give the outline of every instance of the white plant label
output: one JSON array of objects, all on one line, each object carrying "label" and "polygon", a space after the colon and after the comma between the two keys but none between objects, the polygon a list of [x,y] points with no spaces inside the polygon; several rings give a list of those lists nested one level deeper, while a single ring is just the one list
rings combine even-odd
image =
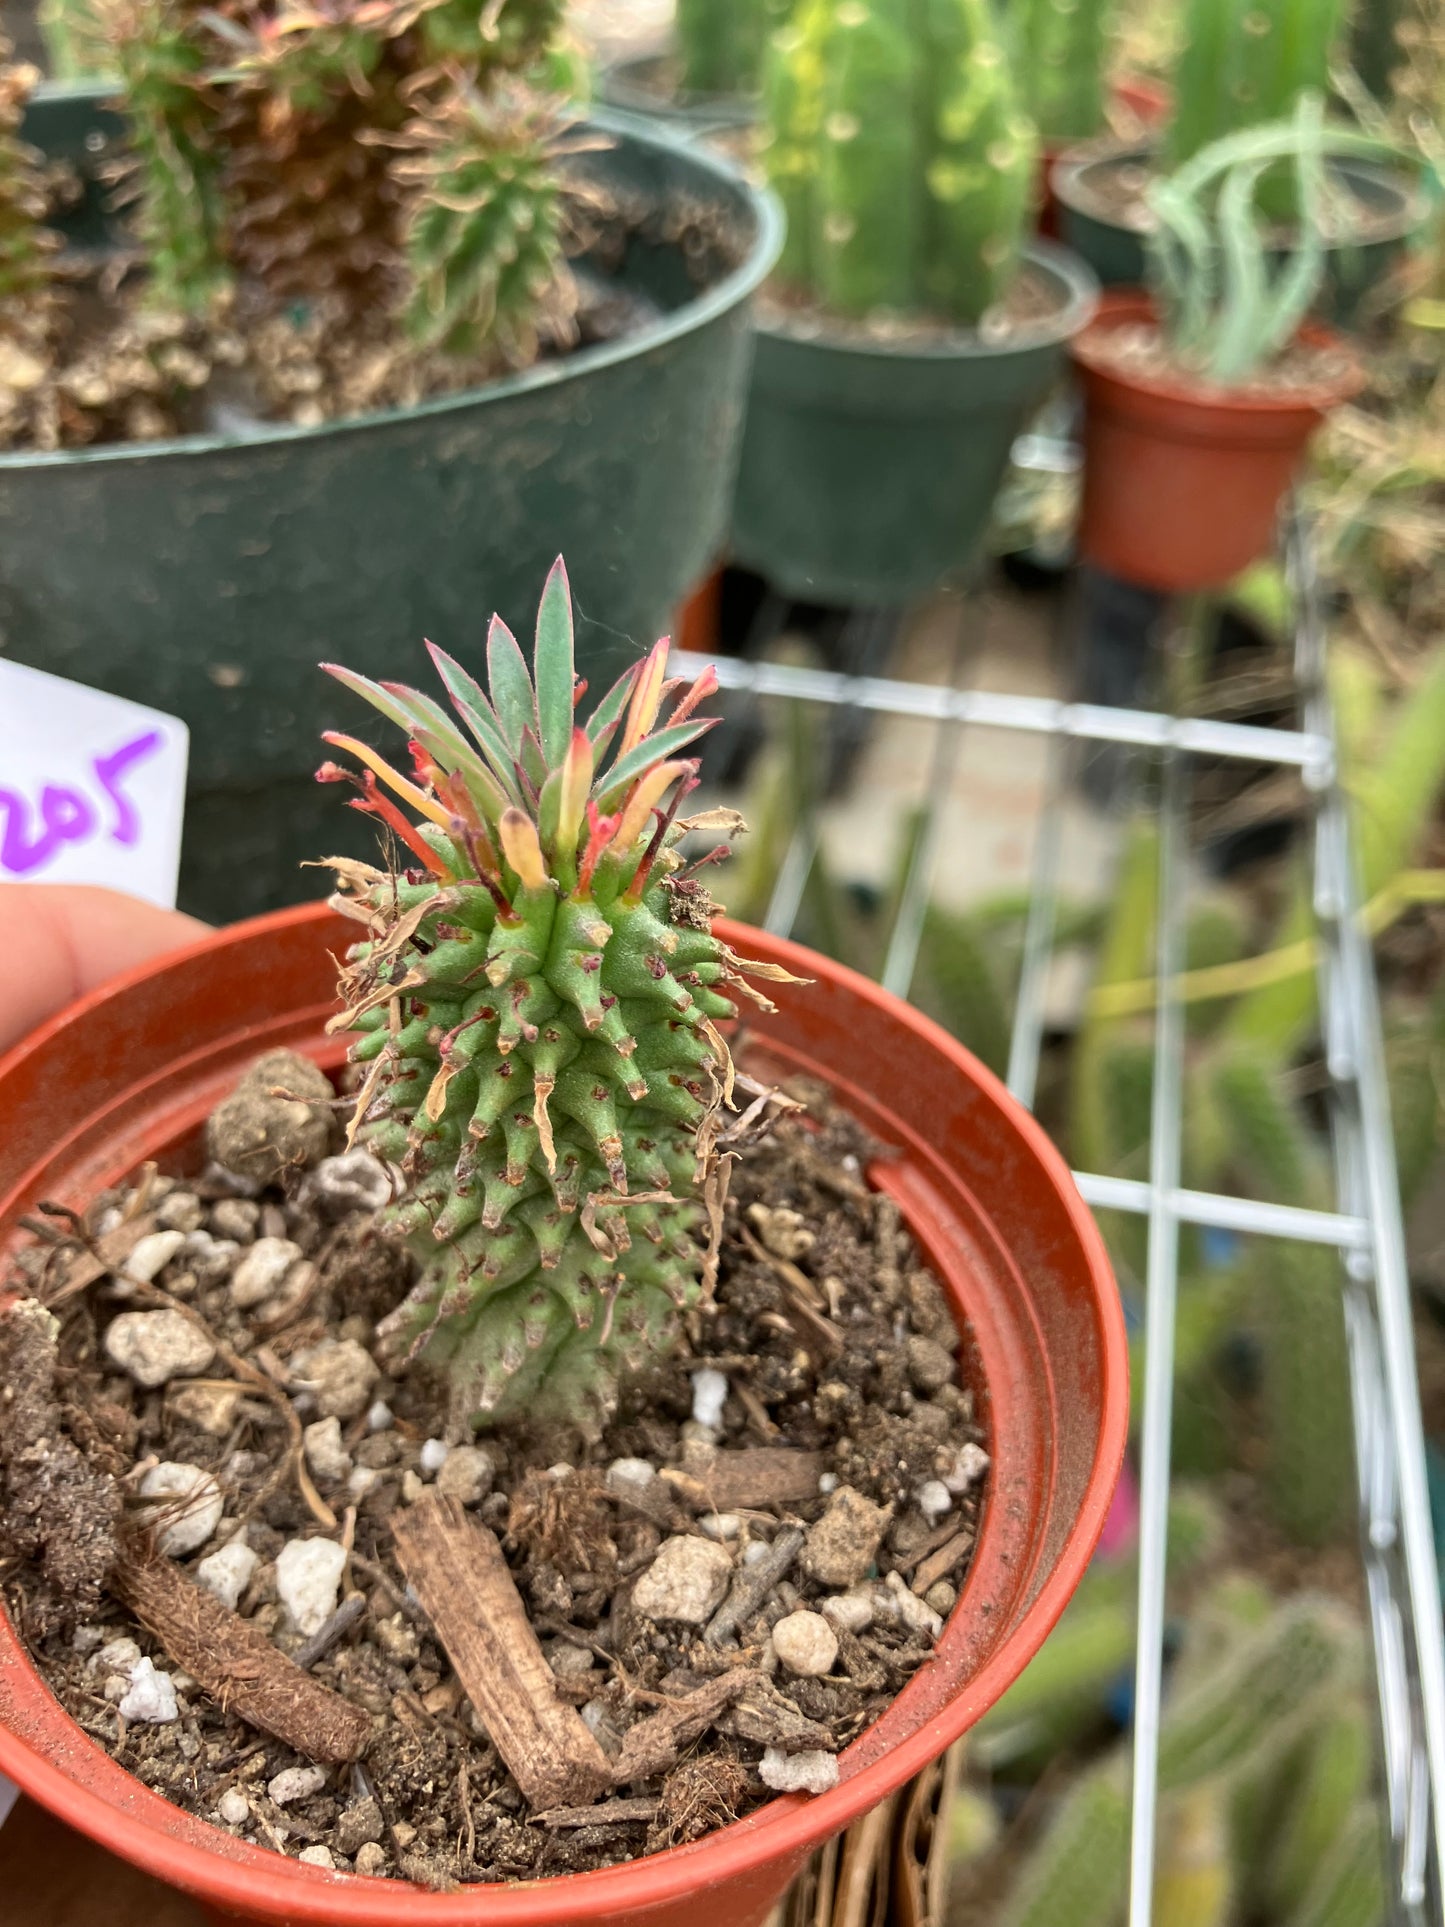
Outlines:
[{"label": "white plant label", "polygon": [[104,885],[171,909],[176,902],[189,734],[183,722],[145,706],[0,658],[0,880]]}]

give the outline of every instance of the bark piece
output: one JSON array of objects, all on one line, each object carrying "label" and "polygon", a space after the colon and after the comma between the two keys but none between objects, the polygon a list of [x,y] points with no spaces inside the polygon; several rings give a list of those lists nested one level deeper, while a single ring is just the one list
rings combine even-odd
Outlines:
[{"label": "bark piece", "polygon": [[805,1542],[805,1535],[800,1528],[788,1527],[778,1533],[765,1557],[739,1568],[728,1594],[705,1630],[704,1641],[707,1646],[718,1647],[733,1639],[739,1625],[753,1613],[781,1578],[791,1569]]},{"label": "bark piece", "polygon": [[167,1559],[155,1555],[139,1540],[129,1539],[112,1575],[111,1587],[160,1642],[169,1658],[192,1676],[219,1705],[313,1760],[337,1763],[358,1760],[372,1736],[371,1717],[287,1659],[253,1624],[239,1617]]},{"label": "bark piece", "polygon": [[391,1519],[397,1557],[488,1734],[531,1807],[542,1811],[588,1803],[613,1783],[612,1766],[575,1709],[563,1703],[495,1535],[453,1498],[431,1493]]},{"label": "bark piece", "polygon": [[766,1508],[770,1506],[800,1503],[818,1497],[818,1482],[826,1467],[820,1452],[778,1447],[760,1447],[719,1452],[711,1470],[701,1478],[714,1509],[720,1512]]},{"label": "bark piece", "polygon": [[616,1798],[596,1805],[557,1808],[532,1816],[532,1823],[558,1830],[631,1822],[650,1822],[657,1814],[659,1802],[655,1797]]},{"label": "bark piece", "polygon": [[673,1768],[684,1749],[717,1722],[719,1716],[758,1676],[755,1672],[739,1668],[717,1676],[693,1692],[657,1710],[628,1729],[612,1769],[618,1785],[648,1780]]},{"label": "bark piece", "polygon": [[911,1580],[912,1591],[921,1596],[925,1595],[936,1582],[950,1574],[968,1554],[974,1543],[974,1532],[970,1527],[957,1532],[918,1565]]},{"label": "bark piece", "polygon": [[808,1718],[762,1676],[754,1675],[747,1679],[744,1690],[733,1705],[715,1721],[720,1730],[765,1746],[774,1746],[785,1752],[820,1750],[831,1752],[837,1751],[837,1740],[830,1729]]}]

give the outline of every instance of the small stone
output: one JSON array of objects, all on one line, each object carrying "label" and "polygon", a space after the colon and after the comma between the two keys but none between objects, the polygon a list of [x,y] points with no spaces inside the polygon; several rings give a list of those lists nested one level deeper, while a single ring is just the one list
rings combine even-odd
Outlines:
[{"label": "small stone", "polygon": [[366,1796],[343,1810],[336,1823],[335,1836],[338,1850],[348,1856],[357,1855],[360,1849],[378,1844],[386,1828],[379,1804],[373,1796]]},{"label": "small stone", "polygon": [[257,1239],[245,1252],[232,1274],[229,1293],[231,1301],[239,1310],[251,1309],[279,1292],[292,1268],[302,1257],[301,1249],[294,1241],[284,1238],[266,1236]]},{"label": "small stone", "polygon": [[71,1640],[71,1646],[74,1651],[83,1655],[97,1650],[104,1643],[104,1634],[101,1627],[93,1625],[81,1625],[76,1627]]},{"label": "small stone", "polygon": [[343,1444],[340,1420],[333,1415],[305,1427],[303,1435],[306,1459],[314,1475],[323,1482],[336,1483],[346,1478],[352,1469],[352,1461]]},{"label": "small stone", "polygon": [[301,1192],[302,1200],[316,1204],[329,1215],[341,1216],[354,1211],[379,1211],[392,1200],[392,1183],[385,1166],[366,1150],[356,1150],[323,1159],[310,1174]]},{"label": "small stone", "polygon": [[295,1629],[306,1638],[317,1632],[336,1607],[346,1552],[340,1544],[321,1537],[306,1540],[292,1539],[283,1546],[276,1560],[276,1592]]},{"label": "small stone", "polygon": [[142,1236],[114,1274],[120,1278],[149,1284],[182,1248],[187,1240],[185,1231],[178,1229],[166,1229]]},{"label": "small stone", "polygon": [[837,1490],[839,1485],[838,1475],[834,1473],[825,1473],[819,1476],[818,1485],[819,1494],[823,1496],[829,1496]]},{"label": "small stone", "polygon": [[952,1509],[953,1499],[948,1487],[942,1480],[934,1479],[925,1482],[914,1495],[916,1504],[930,1524],[935,1524]]},{"label": "small stone", "polygon": [[655,1620],[672,1620],[695,1625],[704,1624],[723,1600],[732,1574],[732,1560],[724,1547],[701,1537],[678,1535],[664,1541],[650,1566],[641,1574],[634,1587],[633,1604],[638,1612]]},{"label": "small stone", "polygon": [[[213,1113],[206,1128],[209,1153],[220,1165],[259,1185],[274,1182],[288,1169],[316,1164],[328,1151],[333,1090],[327,1077],[308,1059],[286,1049],[268,1052],[251,1066],[235,1090]],[[270,1095],[277,1088],[288,1093],[283,1098]]]},{"label": "small stone", "polygon": [[702,1515],[697,1522],[701,1531],[709,1538],[719,1541],[730,1541],[739,1537],[742,1527],[742,1520],[739,1514],[710,1512]]},{"label": "small stone", "polygon": [[226,1438],[233,1429],[243,1394],[241,1388],[235,1385],[187,1384],[183,1382],[169,1397],[169,1408],[175,1415],[209,1435],[218,1438]]},{"label": "small stone", "polygon": [[303,1848],[297,1857],[300,1863],[331,1870],[336,1867],[331,1850],[322,1843]]},{"label": "small stone", "polygon": [[351,1420],[366,1410],[380,1373],[370,1354],[355,1340],[328,1340],[296,1355],[290,1362],[296,1379],[304,1381],[314,1393],[318,1410],[322,1416]]},{"label": "small stone", "polygon": [[279,1807],[307,1798],[323,1789],[326,1784],[326,1772],[317,1766],[289,1767],[276,1774],[267,1785],[268,1797]]},{"label": "small stone", "polygon": [[403,1472],[401,1488],[403,1504],[412,1505],[422,1498],[426,1491],[425,1484],[417,1472],[409,1468]]},{"label": "small stone", "polygon": [[377,1434],[388,1430],[394,1425],[394,1416],[389,1406],[384,1400],[378,1399],[372,1403],[367,1412],[367,1428],[370,1433]]},{"label": "small stone", "polygon": [[821,1793],[829,1790],[838,1784],[838,1770],[836,1756],[823,1750],[806,1750],[788,1754],[773,1746],[764,1749],[758,1770],[764,1784],[775,1791]]},{"label": "small stone", "polygon": [[160,1502],[146,1510],[145,1522],[155,1524],[157,1550],[166,1557],[181,1557],[206,1543],[220,1523],[223,1511],[223,1495],[214,1477],[199,1466],[183,1462],[166,1461],[149,1469],[139,1484],[140,1497]]},{"label": "small stone", "polygon": [[850,1486],[841,1486],[832,1494],[823,1516],[810,1528],[799,1560],[804,1572],[822,1586],[845,1588],[856,1584],[864,1578],[875,1559],[879,1545],[893,1513],[891,1507],[878,1507]]},{"label": "small stone", "polygon": [[591,1672],[594,1664],[593,1655],[585,1648],[577,1646],[565,1640],[558,1640],[552,1646],[548,1654],[548,1661],[551,1669],[558,1678],[576,1678]]},{"label": "small stone", "polygon": [[381,1480],[381,1472],[365,1466],[355,1466],[349,1475],[347,1481],[347,1493],[350,1500],[355,1503],[361,1503]]},{"label": "small stone", "polygon": [[874,1607],[869,1597],[864,1592],[851,1592],[827,1597],[821,1602],[820,1612],[834,1627],[857,1635],[868,1629],[874,1621]]},{"label": "small stone", "polygon": [[139,1645],[132,1637],[121,1637],[104,1644],[89,1662],[89,1669],[97,1672],[104,1676],[121,1675],[128,1679],[132,1670],[141,1657]]},{"label": "small stone", "polygon": [[151,1390],[177,1377],[198,1375],[210,1365],[215,1355],[212,1341],[179,1311],[124,1312],[111,1321],[103,1341],[107,1356],[141,1386]]},{"label": "small stone", "polygon": [[379,1619],[374,1626],[375,1640],[385,1656],[399,1664],[406,1665],[416,1660],[420,1651],[417,1631],[408,1619],[399,1612],[388,1618]]},{"label": "small stone", "polygon": [[210,1216],[211,1228],[219,1238],[245,1245],[255,1238],[260,1214],[259,1206],[254,1200],[243,1198],[225,1198],[212,1205]]},{"label": "small stone", "polygon": [[355,1870],[357,1874],[368,1877],[380,1877],[385,1873],[388,1863],[388,1857],[384,1848],[378,1844],[369,1842],[363,1844],[357,1851],[354,1861]]},{"label": "small stone", "polygon": [[136,1722],[156,1724],[168,1723],[177,1719],[179,1710],[174,1684],[170,1675],[157,1670],[151,1660],[143,1657],[137,1661],[131,1673],[129,1689],[116,1707],[121,1718]]},{"label": "small stone", "polygon": [[221,1796],[216,1809],[216,1816],[221,1823],[232,1826],[240,1826],[246,1824],[250,1817],[250,1805],[245,1795],[237,1788],[230,1788]]},{"label": "small stone", "polygon": [[229,1277],[232,1266],[242,1246],[234,1240],[214,1237],[209,1231],[199,1230],[189,1234],[186,1238],[182,1256],[190,1273],[200,1284],[211,1285]]},{"label": "small stone", "polygon": [[911,1382],[917,1390],[926,1394],[935,1393],[954,1379],[956,1371],[954,1358],[936,1339],[916,1335],[909,1337],[906,1347],[906,1364]]},{"label": "small stone", "polygon": [[793,1673],[809,1677],[822,1677],[831,1671],[838,1655],[838,1641],[835,1630],[820,1613],[800,1609],[780,1619],[772,1629],[773,1646],[784,1666]]},{"label": "small stone", "polygon": [[178,1188],[161,1200],[155,1211],[156,1220],[163,1229],[180,1232],[183,1237],[199,1229],[204,1224],[205,1212],[200,1200],[192,1193]]},{"label": "small stone", "polygon": [[437,1438],[429,1438],[423,1442],[419,1454],[420,1471],[424,1477],[435,1477],[443,1468],[449,1455],[450,1448],[445,1441]]},{"label": "small stone", "polygon": [[654,1468],[648,1461],[633,1457],[621,1457],[611,1462],[606,1472],[606,1482],[609,1489],[623,1496],[630,1496],[646,1489],[657,1476]]},{"label": "small stone", "polygon": [[770,1207],[759,1201],[749,1206],[746,1215],[757,1231],[761,1241],[768,1251],[784,1260],[795,1261],[811,1250],[816,1240],[816,1234],[807,1224],[802,1213],[788,1207]]},{"label": "small stone", "polygon": [[935,1612],[945,1618],[952,1610],[957,1601],[957,1590],[948,1580],[940,1579],[927,1589],[923,1596],[926,1604]]},{"label": "small stone", "polygon": [[692,1420],[695,1424],[715,1429],[720,1425],[723,1411],[730,1389],[728,1380],[724,1374],[711,1367],[705,1367],[693,1372],[691,1378],[693,1389]]},{"label": "small stone", "polygon": [[607,1757],[615,1757],[620,1750],[623,1736],[615,1722],[613,1711],[606,1702],[600,1699],[595,1699],[586,1703],[580,1710],[580,1717]]},{"label": "small stone", "polygon": [[925,1633],[935,1640],[942,1629],[942,1619],[926,1602],[911,1591],[898,1572],[888,1573],[884,1586],[890,1608],[897,1621],[910,1631]]},{"label": "small stone", "polygon": [[701,1423],[695,1419],[689,1418],[678,1430],[684,1449],[683,1469],[692,1470],[688,1463],[689,1447],[709,1455],[714,1451],[721,1437],[720,1427]]},{"label": "small stone", "polygon": [[977,1444],[970,1442],[960,1448],[951,1468],[942,1474],[942,1482],[953,1495],[961,1495],[970,1489],[982,1476],[990,1464],[989,1455]]},{"label": "small stone", "polygon": [[436,1477],[437,1493],[456,1498],[464,1506],[479,1505],[490,1493],[495,1479],[495,1465],[491,1455],[482,1447],[461,1446],[452,1448]]},{"label": "small stone", "polygon": [[241,1597],[253,1578],[260,1558],[243,1540],[235,1540],[208,1555],[198,1563],[195,1572],[196,1579],[230,1610],[236,1611]]}]

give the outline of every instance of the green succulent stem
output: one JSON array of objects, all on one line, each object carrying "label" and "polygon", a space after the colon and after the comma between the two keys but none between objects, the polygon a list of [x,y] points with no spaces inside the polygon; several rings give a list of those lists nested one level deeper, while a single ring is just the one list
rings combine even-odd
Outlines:
[{"label": "green succulent stem", "polygon": [[681,869],[677,808],[695,780],[695,762],[677,756],[711,725],[695,711],[716,680],[704,677],[655,728],[665,684],[665,643],[625,675],[584,727],[575,723],[571,601],[560,560],[544,591],[531,670],[506,626],[494,617],[488,641],[488,688],[436,648],[431,652],[465,733],[428,696],[333,671],[410,735],[416,783],[350,737],[328,737],[365,765],[358,806],[377,816],[418,860],[398,875],[340,864],[343,908],[368,926],[346,965],[344,1022],[363,1078],[352,1136],[397,1172],[398,1194],[383,1223],[418,1259],[417,1285],[382,1328],[397,1354],[424,1357],[449,1375],[456,1424],[488,1422],[525,1411],[595,1428],[614,1402],[618,1377],[663,1350],[701,1287],[722,1196],[713,1147],[733,1073],[716,1021],[733,1016],[744,967],[710,931],[711,900]]},{"label": "green succulent stem", "polygon": [[1058,143],[1089,138],[1103,131],[1105,115],[1103,76],[1114,10],[1111,0],[1005,0],[1003,12],[1013,64],[1025,105],[1045,142]]},{"label": "green succulent stem", "polygon": [[792,0],[727,0],[727,4],[718,4],[718,0],[678,0],[674,31],[682,69],[683,86],[687,93],[705,96],[748,96],[758,93],[769,34],[785,24],[792,9]]}]

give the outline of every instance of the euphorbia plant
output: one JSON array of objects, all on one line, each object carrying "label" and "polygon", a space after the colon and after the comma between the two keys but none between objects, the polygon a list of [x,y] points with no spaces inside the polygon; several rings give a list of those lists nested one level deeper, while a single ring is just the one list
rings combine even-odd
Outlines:
[{"label": "euphorbia plant", "polygon": [[[585,722],[578,721],[570,592],[560,558],[542,596],[531,672],[506,624],[494,617],[487,640],[488,689],[437,647],[428,648],[462,728],[428,695],[331,666],[331,672],[408,733],[414,781],[350,736],[326,737],[363,764],[355,806],[379,818],[412,860],[394,873],[338,860],[339,907],[368,927],[345,966],[341,1026],[359,1033],[351,1055],[364,1069],[352,1137],[397,1170],[401,1189],[383,1222],[418,1258],[417,1285],[384,1327],[396,1350],[445,1367],[457,1423],[528,1412],[594,1425],[614,1404],[618,1374],[667,1345],[681,1312],[696,1302],[720,1224],[722,1173],[714,1148],[735,1074],[717,1022],[732,1016],[743,973],[781,974],[740,960],[710,930],[712,902],[675,847],[689,829],[735,830],[741,822],[727,811],[689,822],[678,817],[698,767],[684,752],[712,725],[697,710],[717,685],[710,671],[687,688],[667,679],[665,639],[618,681]],[[327,763],[323,781],[346,777]]]}]

